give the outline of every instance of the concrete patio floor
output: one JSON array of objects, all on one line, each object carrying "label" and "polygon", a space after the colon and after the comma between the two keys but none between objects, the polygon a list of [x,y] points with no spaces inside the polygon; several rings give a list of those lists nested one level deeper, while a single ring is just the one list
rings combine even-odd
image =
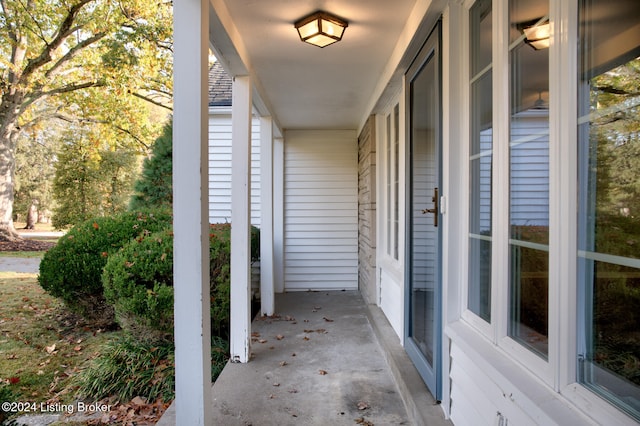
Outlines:
[{"label": "concrete patio floor", "polygon": [[[452,425],[444,418],[443,411],[432,398],[403,350],[397,337],[379,308],[366,305],[358,292],[300,292],[276,295],[276,316],[255,319],[252,324],[252,358],[248,364],[228,364],[213,387],[213,425],[233,426],[292,425]],[[173,405],[165,414],[157,425],[176,425]]]}]

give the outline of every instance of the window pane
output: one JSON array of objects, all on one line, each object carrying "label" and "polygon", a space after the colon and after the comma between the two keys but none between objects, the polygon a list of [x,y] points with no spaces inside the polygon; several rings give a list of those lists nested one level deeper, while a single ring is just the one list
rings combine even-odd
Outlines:
[{"label": "window pane", "polygon": [[579,169],[579,268],[578,272],[581,306],[580,361],[580,382],[640,420],[640,57],[640,3],[636,1],[608,0],[581,1],[580,10],[580,44],[584,50],[580,52],[578,141]]},{"label": "window pane", "polygon": [[492,111],[491,32],[491,1],[484,0],[476,2],[470,11],[470,59],[471,65],[470,110],[471,132],[470,136],[469,229],[469,252],[468,309],[486,321],[491,322],[491,266],[492,224],[491,220],[492,210],[492,153],[493,146]]},{"label": "window pane", "polygon": [[470,73],[472,77],[476,75],[492,63],[492,35],[491,0],[477,0],[470,10],[470,62],[471,66]]},{"label": "window pane", "polygon": [[394,134],[393,138],[394,150],[394,160],[393,164],[394,172],[394,192],[393,199],[394,221],[393,242],[394,240],[394,259],[399,259],[399,144],[399,105],[397,104],[394,108],[393,117],[394,115]]},{"label": "window pane", "polygon": [[513,43],[510,47],[510,176],[509,180],[510,218],[510,318],[508,335],[547,360],[548,328],[548,269],[549,183],[549,119],[548,106],[549,70],[548,49],[526,43],[523,30],[548,21],[548,1],[533,2],[522,0],[509,0],[510,32]]},{"label": "window pane", "polygon": [[391,124],[391,117],[389,113],[386,118],[386,137],[385,141],[386,147],[386,197],[387,202],[386,221],[387,237],[386,242],[387,250],[387,254],[392,255],[392,203],[391,199],[392,195],[391,187],[392,177],[392,155],[391,157],[392,148],[391,133],[392,135]]},{"label": "window pane", "polygon": [[511,273],[510,302],[510,314],[509,335],[523,345],[527,347],[535,353],[546,359],[548,351],[548,252],[537,248],[531,248],[516,241],[512,240],[510,246],[510,269]]}]

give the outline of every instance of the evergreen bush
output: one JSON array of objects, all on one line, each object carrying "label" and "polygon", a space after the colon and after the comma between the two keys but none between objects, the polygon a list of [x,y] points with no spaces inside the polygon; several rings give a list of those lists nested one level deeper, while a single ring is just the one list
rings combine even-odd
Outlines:
[{"label": "evergreen bush", "polygon": [[[154,339],[171,340],[173,331],[173,235],[169,230],[148,235],[142,235],[128,243],[116,254],[110,257],[104,269],[102,277],[106,300],[115,307],[116,319],[121,326],[140,338],[149,337]],[[210,287],[212,336],[228,337],[230,314],[230,224],[215,224],[210,226]],[[259,259],[259,229],[252,227],[252,261]]]},{"label": "evergreen bush", "polygon": [[168,229],[147,235],[141,235],[124,245],[122,249],[110,257],[103,270],[102,279],[105,298],[114,307],[117,322],[136,336],[171,341],[173,329],[173,244],[172,231]]},{"label": "evergreen bush", "polygon": [[113,307],[105,303],[101,277],[103,269],[109,257],[130,240],[140,235],[146,235],[171,226],[171,213],[163,211],[138,211],[118,214],[111,217],[102,217],[88,220],[72,228],[65,236],[61,237],[57,244],[45,254],[40,264],[40,272],[38,281],[42,288],[52,295],[61,298],[70,308],[98,326],[107,327],[114,323]]},{"label": "evergreen bush", "polygon": [[143,163],[141,175],[134,185],[134,189],[135,193],[130,200],[130,209],[133,210],[143,208],[155,207],[164,208],[171,208],[172,202],[172,121],[165,125],[162,135],[154,142],[150,157],[145,159]]}]

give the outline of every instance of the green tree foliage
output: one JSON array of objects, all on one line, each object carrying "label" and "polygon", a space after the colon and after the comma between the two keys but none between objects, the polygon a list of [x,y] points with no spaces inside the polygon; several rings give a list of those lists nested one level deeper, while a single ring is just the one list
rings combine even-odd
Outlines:
[{"label": "green tree foliage", "polygon": [[131,194],[137,166],[137,155],[132,149],[112,149],[108,146],[101,146],[95,134],[76,131],[69,133],[65,142],[61,148],[55,167],[55,176],[53,182],[53,195],[56,201],[53,218],[53,226],[59,229],[96,217],[112,215],[126,210],[128,200]]},{"label": "green tree foliage", "polygon": [[148,207],[172,207],[172,124],[170,121],[164,128],[161,136],[153,143],[151,156],[144,160],[141,176],[136,182],[134,187],[135,193],[131,200],[130,208],[133,210]]},{"label": "green tree foliage", "polygon": [[39,212],[52,211],[54,202],[52,188],[55,171],[54,167],[59,140],[58,129],[54,128],[47,128],[23,133],[16,150],[14,218],[19,216],[21,221],[25,221],[29,210],[32,205],[36,206]]},{"label": "green tree foliage", "polygon": [[[592,134],[591,138],[596,144],[598,163],[593,165],[597,168],[597,201],[599,214],[616,216],[636,216],[640,214],[640,179],[637,174],[640,169],[640,109],[637,104],[640,93],[640,59],[636,59],[592,79],[591,101],[592,109],[599,117],[594,120],[590,129]],[[610,112],[602,115],[602,111]],[[613,107],[614,111],[609,110]]]},{"label": "green tree foliage", "polygon": [[139,144],[147,147],[158,134],[159,126],[149,122],[149,104],[166,105],[171,96],[172,25],[172,8],[170,0],[0,0],[0,233],[6,238],[16,238],[12,220],[14,193],[15,151],[21,134],[55,119],[74,125],[91,123],[99,126],[102,139],[114,145]]},{"label": "green tree foliage", "polygon": [[[588,222],[594,237],[592,251],[630,258],[640,259],[640,57],[594,77],[591,81],[590,124],[583,130],[589,132],[588,156],[589,160],[589,179],[596,189],[590,193]],[[606,261],[593,262],[593,287],[589,289],[593,326],[592,359],[598,364],[636,385],[640,385],[640,337],[637,330],[640,320],[640,282],[637,269]]]}]

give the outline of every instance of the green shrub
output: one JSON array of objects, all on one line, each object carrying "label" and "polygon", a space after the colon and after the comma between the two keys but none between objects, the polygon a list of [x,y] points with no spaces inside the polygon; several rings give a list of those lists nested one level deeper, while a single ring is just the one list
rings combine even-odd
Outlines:
[{"label": "green shrub", "polygon": [[[230,288],[231,234],[231,224],[212,224],[210,227],[210,271],[211,293],[211,323],[212,333],[216,333],[221,336],[225,336],[229,333],[230,319]],[[251,227],[251,262],[259,261],[260,253],[260,236],[258,227]]]},{"label": "green shrub", "polygon": [[[171,340],[173,329],[173,236],[170,230],[149,235],[142,235],[131,241],[118,252],[110,257],[106,265],[102,276],[105,295],[109,303],[115,307],[116,317],[120,325],[139,337],[149,336],[155,339]],[[225,337],[228,335],[230,315],[230,224],[216,224],[210,226],[210,277],[211,321],[212,335]],[[255,226],[252,230],[252,260],[257,260],[259,256],[259,231]]]},{"label": "green shrub", "polygon": [[73,310],[99,326],[109,326],[114,322],[113,308],[105,303],[101,278],[102,270],[111,254],[115,253],[125,243],[141,234],[148,234],[171,226],[171,216],[169,212],[154,211],[142,212],[125,212],[114,216],[91,219],[76,226],[58,241],[57,245],[45,254],[40,264],[39,284],[49,293],[62,299]]},{"label": "green shrub", "polygon": [[[173,244],[172,231],[170,229],[147,235],[141,235],[124,245],[122,249],[110,257],[104,268],[102,276],[105,299],[115,307],[116,319],[121,326],[137,335],[163,339],[172,335],[173,327],[173,261]],[[149,331],[153,331],[153,336],[148,335]]]}]

